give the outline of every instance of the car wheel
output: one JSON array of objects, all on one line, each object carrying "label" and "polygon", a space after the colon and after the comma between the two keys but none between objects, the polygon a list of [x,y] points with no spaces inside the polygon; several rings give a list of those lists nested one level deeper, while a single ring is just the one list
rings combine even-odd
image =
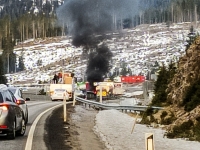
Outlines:
[{"label": "car wheel", "polygon": [[7,134],[7,138],[10,140],[15,139],[16,135],[16,126],[15,119],[13,123],[12,131]]},{"label": "car wheel", "polygon": [[17,134],[20,136],[23,136],[24,135],[26,130],[26,126],[25,119],[22,119],[21,126],[20,130],[18,132],[17,130]]}]

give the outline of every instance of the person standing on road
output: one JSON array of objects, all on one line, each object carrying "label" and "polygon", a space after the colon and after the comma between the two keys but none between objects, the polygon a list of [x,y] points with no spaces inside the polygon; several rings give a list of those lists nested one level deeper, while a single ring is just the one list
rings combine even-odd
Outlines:
[{"label": "person standing on road", "polygon": [[58,82],[61,83],[62,83],[62,73],[58,73]]},{"label": "person standing on road", "polygon": [[74,94],[76,86],[77,81],[75,75],[74,77],[74,73],[71,74],[72,80],[72,99],[74,99]]},{"label": "person standing on road", "polygon": [[58,76],[59,75],[55,74],[53,80],[54,84],[57,84],[58,82]]}]

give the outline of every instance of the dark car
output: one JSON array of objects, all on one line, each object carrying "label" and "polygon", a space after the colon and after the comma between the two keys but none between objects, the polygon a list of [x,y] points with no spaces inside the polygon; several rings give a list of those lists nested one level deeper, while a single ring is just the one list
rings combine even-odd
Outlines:
[{"label": "dark car", "polygon": [[93,99],[91,100],[96,100],[97,97],[96,92],[97,91],[86,91],[86,99],[90,100]]},{"label": "dark car", "polygon": [[[25,118],[25,122],[27,125],[28,121],[28,107],[24,98],[23,99],[22,89],[18,87],[8,87],[9,91],[11,91],[17,100],[17,103],[22,110],[23,110]],[[26,98],[26,100],[31,100],[28,98]]]},{"label": "dark car", "polygon": [[8,139],[15,139],[16,135],[22,136],[25,134],[26,128],[25,117],[23,111],[16,102],[18,102],[17,101],[13,94],[9,91],[7,86],[3,84],[0,84],[0,136],[7,136]]}]

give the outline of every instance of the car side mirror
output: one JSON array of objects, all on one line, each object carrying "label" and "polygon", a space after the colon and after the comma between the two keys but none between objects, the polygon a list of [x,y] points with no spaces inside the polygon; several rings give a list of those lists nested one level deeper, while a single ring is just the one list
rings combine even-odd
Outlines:
[{"label": "car side mirror", "polygon": [[26,101],[30,101],[30,98],[26,98]]}]

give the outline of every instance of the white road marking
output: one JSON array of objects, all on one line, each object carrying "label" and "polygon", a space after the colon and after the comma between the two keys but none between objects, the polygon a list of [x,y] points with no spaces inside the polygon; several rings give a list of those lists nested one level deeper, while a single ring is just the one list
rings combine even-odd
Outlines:
[{"label": "white road marking", "polygon": [[25,150],[31,150],[32,149],[32,145],[34,133],[36,126],[40,118],[47,112],[59,106],[63,105],[64,104],[61,104],[57,105],[46,110],[37,116],[37,118],[36,118],[31,126],[28,136],[25,148]]}]

